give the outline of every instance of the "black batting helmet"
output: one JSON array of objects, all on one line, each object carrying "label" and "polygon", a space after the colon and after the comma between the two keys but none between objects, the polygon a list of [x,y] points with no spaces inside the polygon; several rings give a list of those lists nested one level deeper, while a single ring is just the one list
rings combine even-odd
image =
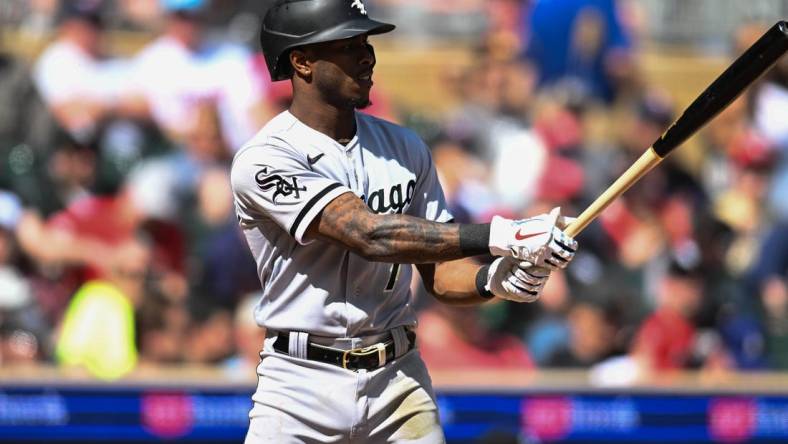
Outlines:
[{"label": "black batting helmet", "polygon": [[292,72],[288,57],[289,51],[298,46],[349,38],[363,34],[380,34],[392,31],[396,26],[368,18],[366,8],[362,0],[278,0],[267,12],[263,21],[260,39],[267,66],[273,81],[288,79]]}]

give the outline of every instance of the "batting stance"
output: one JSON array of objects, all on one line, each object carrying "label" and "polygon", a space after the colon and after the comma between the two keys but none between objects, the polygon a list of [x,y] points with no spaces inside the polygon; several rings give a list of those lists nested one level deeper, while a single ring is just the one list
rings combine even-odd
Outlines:
[{"label": "batting stance", "polygon": [[[416,348],[416,314],[410,304],[411,265],[415,264],[428,290],[446,304],[477,304],[497,297],[518,302],[536,301],[552,269],[565,267],[575,254],[576,242],[562,232],[564,221],[557,211],[521,221],[495,217],[491,224],[453,224],[428,149],[412,131],[356,111],[368,106],[376,58],[367,36],[389,32],[395,26],[369,19],[362,0],[279,0],[265,15],[260,39],[272,80],[291,80],[294,94],[291,108],[274,118],[236,154],[232,169],[232,185],[238,218],[258,267],[264,294],[255,310],[256,321],[267,330],[246,443],[444,443],[431,382]],[[470,256],[490,253],[500,257],[488,266],[479,266]]]}]

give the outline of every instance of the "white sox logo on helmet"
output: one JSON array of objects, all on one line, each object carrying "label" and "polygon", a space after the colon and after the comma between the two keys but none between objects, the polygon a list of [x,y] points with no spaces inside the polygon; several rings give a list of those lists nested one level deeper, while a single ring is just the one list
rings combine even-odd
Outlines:
[{"label": "white sox logo on helmet", "polygon": [[353,7],[358,8],[362,15],[367,15],[367,12],[365,6],[362,2],[361,0],[353,0],[351,7]]}]

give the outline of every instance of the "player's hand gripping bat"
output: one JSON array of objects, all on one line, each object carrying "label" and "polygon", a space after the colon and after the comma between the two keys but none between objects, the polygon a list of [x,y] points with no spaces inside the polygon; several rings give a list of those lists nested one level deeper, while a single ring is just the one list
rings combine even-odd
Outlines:
[{"label": "player's hand gripping bat", "polygon": [[765,72],[788,50],[788,21],[779,21],[737,59],[699,96],[652,146],[589,206],[580,215],[565,231],[569,236],[574,237],[596,218],[607,206],[665,158],[668,154],[685,141],[738,97],[744,90]]}]

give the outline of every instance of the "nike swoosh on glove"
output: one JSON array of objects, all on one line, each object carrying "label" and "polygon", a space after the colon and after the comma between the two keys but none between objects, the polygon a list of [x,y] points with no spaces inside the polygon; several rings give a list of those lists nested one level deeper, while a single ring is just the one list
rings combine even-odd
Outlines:
[{"label": "nike swoosh on glove", "polygon": [[510,256],[537,266],[552,269],[566,268],[574,257],[577,249],[577,242],[561,230],[575,219],[561,216],[559,207],[555,207],[550,213],[542,214],[528,219],[512,220],[497,216],[493,217],[491,224],[489,248],[492,254],[498,256]]}]

